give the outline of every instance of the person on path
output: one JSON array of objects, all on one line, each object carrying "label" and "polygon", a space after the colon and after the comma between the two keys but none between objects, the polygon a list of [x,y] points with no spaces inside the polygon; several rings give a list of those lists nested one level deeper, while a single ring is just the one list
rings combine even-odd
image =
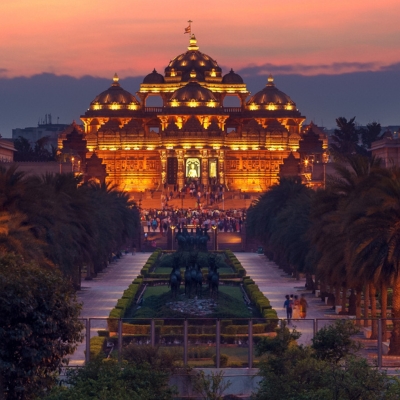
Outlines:
[{"label": "person on path", "polygon": [[288,323],[289,323],[292,317],[292,310],[293,312],[292,306],[293,308],[293,303],[290,299],[289,295],[286,295],[285,297],[286,299],[283,306],[286,310]]},{"label": "person on path", "polygon": [[305,296],[306,295],[302,294],[300,300],[299,299],[300,311],[300,316],[302,319],[306,318],[306,314],[308,306],[308,304],[305,298]]},{"label": "person on path", "polygon": [[293,307],[293,319],[299,319],[300,317],[300,302],[297,295],[294,296]]}]

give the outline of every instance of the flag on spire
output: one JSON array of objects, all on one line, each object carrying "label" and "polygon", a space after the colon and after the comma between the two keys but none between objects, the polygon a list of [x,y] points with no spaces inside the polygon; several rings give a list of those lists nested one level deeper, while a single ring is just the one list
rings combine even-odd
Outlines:
[{"label": "flag on spire", "polygon": [[185,34],[189,33],[190,35],[191,31],[191,25],[189,25],[189,26],[185,28],[185,30],[184,34]]}]

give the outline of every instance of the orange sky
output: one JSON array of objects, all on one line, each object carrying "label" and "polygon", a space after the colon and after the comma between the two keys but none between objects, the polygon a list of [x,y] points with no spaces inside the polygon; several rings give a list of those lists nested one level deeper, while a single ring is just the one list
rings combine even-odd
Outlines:
[{"label": "orange sky", "polygon": [[[148,74],[154,67],[161,72],[170,59],[186,50],[189,36],[182,34],[189,18],[193,20],[192,30],[196,35],[201,50],[217,60],[221,67],[238,69],[251,65],[260,66],[264,64],[286,65],[299,66],[300,72],[307,74],[323,73],[340,73],[364,68],[375,70],[382,66],[400,62],[400,0],[338,0],[332,1],[310,0],[288,0],[284,1],[258,0],[239,1],[233,0],[205,0],[198,2],[171,0],[116,0],[2,0],[0,4],[0,76],[10,77],[48,72],[71,75],[76,77],[87,75],[110,77],[117,71],[121,77]],[[316,66],[312,69],[306,70],[300,66]],[[370,64],[366,68],[352,63]],[[330,66],[337,62],[336,69]]]}]

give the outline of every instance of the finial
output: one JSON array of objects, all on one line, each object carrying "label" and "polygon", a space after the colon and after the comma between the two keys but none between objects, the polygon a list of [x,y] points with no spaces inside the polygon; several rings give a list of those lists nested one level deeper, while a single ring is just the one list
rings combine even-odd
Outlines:
[{"label": "finial", "polygon": [[274,86],[274,79],[271,73],[268,78],[267,86]]},{"label": "finial", "polygon": [[153,72],[153,73],[157,73],[156,69],[154,67]]},{"label": "finial", "polygon": [[119,79],[118,75],[116,74],[118,73],[115,73],[113,78],[113,82],[116,83],[118,83]]},{"label": "finial", "polygon": [[188,50],[197,50],[200,48],[197,45],[197,41],[195,35],[193,34],[191,34],[190,41],[190,45],[188,46]]}]

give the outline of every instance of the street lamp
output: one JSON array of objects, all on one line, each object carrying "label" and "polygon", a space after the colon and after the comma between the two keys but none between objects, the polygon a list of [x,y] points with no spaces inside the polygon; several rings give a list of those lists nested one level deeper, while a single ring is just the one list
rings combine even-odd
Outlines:
[{"label": "street lamp", "polygon": [[177,226],[172,223],[170,226],[171,231],[172,245],[172,249],[171,249],[173,252],[174,238],[174,231],[176,227]]},{"label": "street lamp", "polygon": [[214,224],[211,226],[214,232],[214,249],[215,251],[218,250],[217,241],[217,226],[218,225]]}]

